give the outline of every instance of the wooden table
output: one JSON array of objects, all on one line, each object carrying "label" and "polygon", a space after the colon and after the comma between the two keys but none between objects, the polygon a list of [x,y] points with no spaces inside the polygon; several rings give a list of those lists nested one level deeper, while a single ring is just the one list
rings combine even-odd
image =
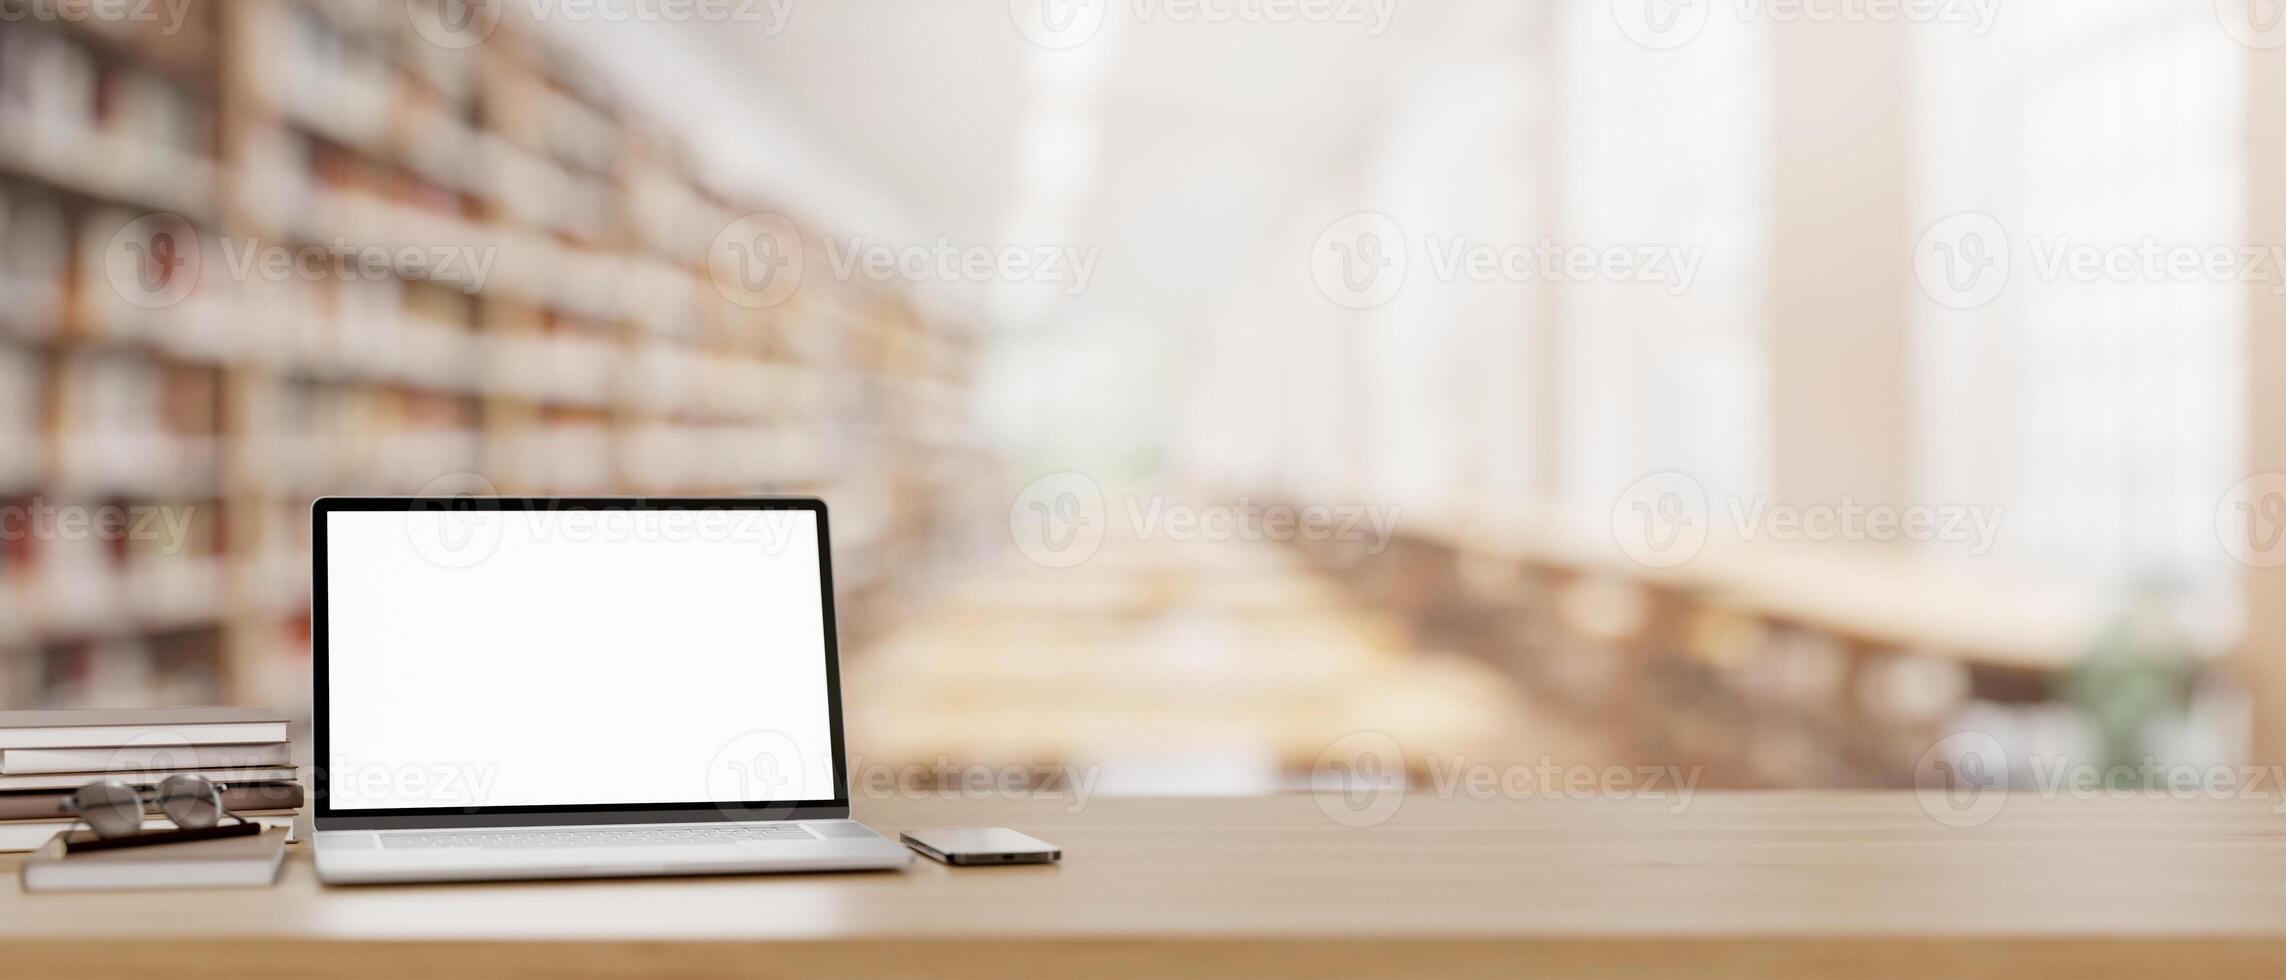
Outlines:
[{"label": "wooden table", "polygon": [[1697,794],[1677,813],[1678,799],[1442,799],[1415,793],[1385,823],[1357,828],[1335,820],[1310,795],[1204,800],[1093,799],[1076,815],[1067,800],[882,800],[859,812],[882,831],[932,822],[1013,825],[1065,845],[1060,867],[951,869],[920,861],[907,872],[630,881],[323,888],[298,852],[277,888],[257,891],[22,895],[11,872],[0,889],[0,974],[14,978],[157,977],[694,976],[1563,976],[2253,976],[2286,974],[2286,820],[2275,800],[2043,800],[2019,791],[1989,824],[1945,827],[1902,793]]}]

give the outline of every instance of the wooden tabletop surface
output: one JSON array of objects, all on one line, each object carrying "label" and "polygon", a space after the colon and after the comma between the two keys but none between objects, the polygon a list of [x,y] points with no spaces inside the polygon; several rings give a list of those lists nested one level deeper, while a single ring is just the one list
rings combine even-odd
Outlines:
[{"label": "wooden tabletop surface", "polygon": [[1330,795],[1205,799],[999,799],[862,800],[859,817],[885,833],[928,824],[1011,825],[1064,846],[1061,866],[953,869],[918,860],[907,872],[425,886],[322,887],[301,844],[275,889],[242,891],[22,894],[11,872],[0,885],[0,960],[9,976],[363,976],[482,969],[495,975],[1027,975],[1042,971],[1116,974],[1624,976],[1675,971],[1699,975],[1996,975],[2067,970],[2076,976],[2286,973],[2286,800],[2051,799],[2015,792],[1989,821],[1965,828],[1939,821],[1910,793],[1698,793],[1689,798],[1471,799],[1466,790],[1449,799],[1420,793],[1354,811]]}]

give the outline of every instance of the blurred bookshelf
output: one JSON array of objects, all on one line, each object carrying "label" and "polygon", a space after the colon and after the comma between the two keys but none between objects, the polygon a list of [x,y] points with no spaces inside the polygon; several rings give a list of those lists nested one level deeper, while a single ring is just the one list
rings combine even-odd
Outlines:
[{"label": "blurred bookshelf", "polygon": [[[831,502],[845,645],[856,646],[893,614],[934,561],[972,536],[947,520],[988,462],[965,423],[975,347],[964,324],[933,322],[896,286],[813,277],[789,301],[757,310],[731,301],[708,276],[708,250],[723,227],[751,211],[800,214],[799,201],[753,201],[709,183],[678,139],[623,103],[550,38],[505,22],[484,43],[457,50],[423,40],[400,5],[321,0],[193,0],[179,31],[153,21],[11,17],[0,22],[0,495],[15,508],[132,508],[181,531],[162,542],[10,534],[0,541],[0,704],[11,708],[256,703],[307,712],[308,501],[326,493],[817,493]],[[231,275],[214,249],[183,299],[153,310],[128,301],[105,280],[113,237],[151,214],[179,215],[200,238],[302,249],[460,249],[492,257],[488,276],[457,281],[402,267],[378,277]]]}]

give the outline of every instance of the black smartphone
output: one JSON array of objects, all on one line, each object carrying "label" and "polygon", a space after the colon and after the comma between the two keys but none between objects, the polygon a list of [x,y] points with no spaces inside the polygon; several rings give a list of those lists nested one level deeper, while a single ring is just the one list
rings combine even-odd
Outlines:
[{"label": "black smartphone", "polygon": [[964,866],[1051,863],[1060,860],[1061,848],[1025,834],[1005,828],[931,828],[902,832],[900,841],[922,854],[947,865]]}]

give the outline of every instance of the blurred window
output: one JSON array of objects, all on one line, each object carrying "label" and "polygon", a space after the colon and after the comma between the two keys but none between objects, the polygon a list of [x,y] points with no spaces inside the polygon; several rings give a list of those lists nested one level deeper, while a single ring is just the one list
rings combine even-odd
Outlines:
[{"label": "blurred window", "polygon": [[1669,255],[1669,279],[1629,279],[1600,275],[1563,283],[1561,306],[1566,391],[1563,405],[1565,504],[1584,520],[1600,520],[1624,487],[1650,472],[1674,470],[1691,474],[1712,494],[1756,495],[1768,491],[1768,379],[1762,330],[1771,203],[1771,84],[1767,27],[1759,18],[1713,16],[1690,42],[1662,51],[1638,45],[1598,6],[1580,6],[1566,20],[1556,164],[1561,174],[1556,244],[1567,249],[1629,249]]},{"label": "blurred window", "polygon": [[1459,488],[1507,495],[1528,492],[1530,476],[1530,345],[1537,280],[1529,255],[1544,228],[1534,205],[1542,167],[1534,155],[1536,75],[1526,33],[1520,30],[1494,34],[1483,49],[1424,69],[1411,79],[1403,112],[1393,114],[1367,178],[1370,197],[1404,235],[1411,262],[1401,295],[1355,321],[1359,389],[1372,409],[1360,416],[1371,494],[1402,506],[1432,507]]},{"label": "blurred window", "polygon": [[1919,227],[1931,229],[1963,212],[2006,243],[2006,285],[1988,301],[1924,282],[1918,322],[1921,490],[1931,501],[2006,507],[1995,560],[2029,570],[2126,586],[2164,581],[2218,612],[2236,603],[2232,565],[2217,544],[2214,515],[2241,457],[2244,400],[2239,368],[2245,303],[2238,274],[2180,273],[2176,259],[2243,252],[2243,50],[2218,28],[2212,4],[2132,0],[2104,3],[2013,6],[1987,38],[1938,23],[1917,27],[1915,134]]}]

